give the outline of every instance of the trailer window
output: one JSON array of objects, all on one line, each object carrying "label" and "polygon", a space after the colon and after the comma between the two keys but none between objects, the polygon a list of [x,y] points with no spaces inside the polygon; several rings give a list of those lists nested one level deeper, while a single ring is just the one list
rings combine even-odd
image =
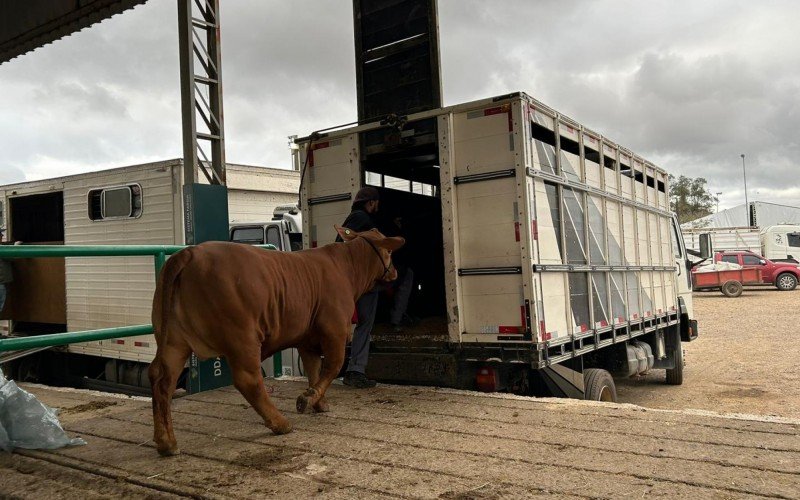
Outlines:
[{"label": "trailer window", "polygon": [[101,220],[135,218],[139,217],[142,212],[142,190],[140,184],[130,184],[123,186],[117,186],[91,190],[88,194],[88,213],[90,220],[98,221]]},{"label": "trailer window", "polygon": [[584,155],[586,160],[599,164],[600,162],[600,156],[599,152],[593,149],[588,146],[584,145]]},{"label": "trailer window", "polygon": [[421,182],[408,180],[368,171],[365,171],[365,184],[373,186],[391,189],[432,197],[437,196],[437,189],[434,185]]},{"label": "trailer window", "polygon": [[787,234],[788,246],[793,247],[800,247],[800,233],[795,232],[797,233],[789,233]]},{"label": "trailer window", "polygon": [[561,136],[560,140],[561,162],[561,170],[569,180],[582,181],[582,176],[579,150],[579,146],[577,142],[571,139]]},{"label": "trailer window", "polygon": [[545,127],[534,122],[531,122],[531,131],[534,145],[533,158],[533,162],[540,170],[551,173],[555,173],[555,133]]}]

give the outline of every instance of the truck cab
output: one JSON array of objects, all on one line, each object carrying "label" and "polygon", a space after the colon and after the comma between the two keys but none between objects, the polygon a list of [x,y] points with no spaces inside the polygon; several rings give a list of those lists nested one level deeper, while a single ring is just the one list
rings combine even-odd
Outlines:
[{"label": "truck cab", "polygon": [[302,218],[297,205],[282,205],[275,208],[272,221],[265,222],[231,223],[230,228],[230,241],[249,244],[269,244],[274,245],[278,251],[296,251],[302,249]]},{"label": "truck cab", "polygon": [[800,225],[784,224],[780,224],[767,227],[760,231],[760,238],[761,254],[766,258],[774,262],[787,262],[797,264],[800,259]]},{"label": "truck cab", "polygon": [[784,262],[776,262],[750,251],[724,251],[715,253],[715,262],[725,262],[737,264],[745,268],[756,268],[760,269],[763,283],[773,285],[781,291],[789,291],[795,289],[800,279],[800,266],[794,263]]}]

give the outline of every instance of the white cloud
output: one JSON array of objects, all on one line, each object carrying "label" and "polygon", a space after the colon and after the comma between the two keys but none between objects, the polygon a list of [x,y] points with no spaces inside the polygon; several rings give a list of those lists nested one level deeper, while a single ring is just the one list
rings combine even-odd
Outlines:
[{"label": "white cloud", "polygon": [[[800,129],[800,36],[796,4],[790,0],[763,3],[740,0],[679,1],[523,1],[439,0],[442,73],[445,105],[522,90],[657,163],[676,175],[706,176],[713,191],[723,191],[721,208],[742,202],[740,153],[746,153],[751,199],[800,205],[795,181],[800,151],[796,130]],[[0,180],[60,174],[181,156],[176,7],[172,0],[151,0],[147,4],[0,66],[0,147],[5,153],[0,163]],[[289,167],[286,136],[352,121],[356,117],[352,6],[350,0],[245,1],[225,0],[221,11],[227,154],[228,161]]]}]

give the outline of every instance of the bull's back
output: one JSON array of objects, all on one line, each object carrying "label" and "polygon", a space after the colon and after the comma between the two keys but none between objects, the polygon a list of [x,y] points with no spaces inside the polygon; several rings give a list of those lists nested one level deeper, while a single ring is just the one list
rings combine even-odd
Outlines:
[{"label": "bull's back", "polygon": [[223,331],[246,337],[257,335],[259,341],[287,345],[297,341],[310,327],[325,295],[333,292],[330,283],[337,271],[328,258],[318,252],[278,252],[236,243],[210,242],[191,248],[192,257],[181,273],[180,290],[181,322],[205,338],[205,343],[218,351],[219,346],[212,337]]}]

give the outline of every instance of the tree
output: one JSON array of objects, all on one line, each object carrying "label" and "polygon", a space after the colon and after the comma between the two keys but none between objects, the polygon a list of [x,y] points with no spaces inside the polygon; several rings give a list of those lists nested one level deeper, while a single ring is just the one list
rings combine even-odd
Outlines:
[{"label": "tree", "polygon": [[677,178],[669,174],[669,181],[670,185],[669,194],[671,210],[677,214],[678,219],[681,224],[706,216],[712,213],[715,199],[707,187],[707,182],[705,178],[700,177],[696,178],[692,178],[682,175]]}]

